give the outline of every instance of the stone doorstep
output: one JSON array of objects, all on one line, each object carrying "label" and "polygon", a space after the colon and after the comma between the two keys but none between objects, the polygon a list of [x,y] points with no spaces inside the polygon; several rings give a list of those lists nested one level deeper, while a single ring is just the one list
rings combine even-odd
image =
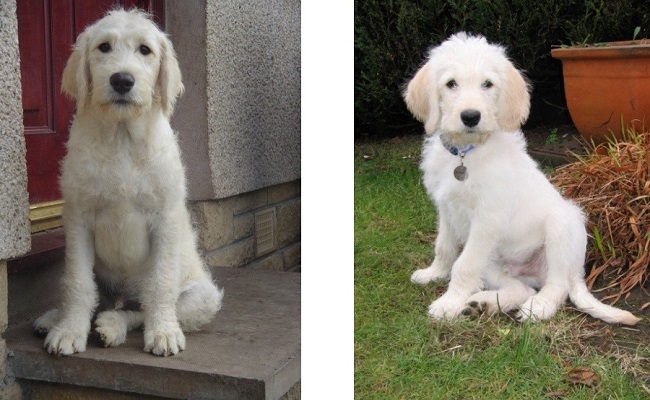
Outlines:
[{"label": "stone doorstep", "polygon": [[17,326],[10,326],[5,335],[10,355],[8,361],[13,374],[20,379],[51,382],[172,398],[195,399],[279,399],[300,380],[300,351],[301,347],[300,326],[300,273],[221,268],[213,271],[225,293],[223,306],[213,321],[203,331],[186,334],[186,349],[173,357],[159,357],[143,352],[142,330],[131,331],[125,343],[115,348],[103,348],[100,343],[90,340],[85,352],[67,357],[57,357],[50,355],[42,348],[43,340],[32,333],[31,324],[35,316]]}]

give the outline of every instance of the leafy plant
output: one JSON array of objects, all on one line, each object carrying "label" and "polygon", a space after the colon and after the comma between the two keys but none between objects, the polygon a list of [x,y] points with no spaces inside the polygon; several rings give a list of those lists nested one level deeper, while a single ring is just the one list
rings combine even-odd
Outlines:
[{"label": "leafy plant", "polygon": [[558,128],[554,128],[550,130],[549,135],[546,139],[546,143],[549,144],[553,144],[558,142],[559,141],[558,132]]}]

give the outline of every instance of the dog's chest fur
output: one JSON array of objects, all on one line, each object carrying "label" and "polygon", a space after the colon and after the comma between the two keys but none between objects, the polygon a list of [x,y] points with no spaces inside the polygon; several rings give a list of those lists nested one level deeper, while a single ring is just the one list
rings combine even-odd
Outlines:
[{"label": "dog's chest fur", "polygon": [[[545,220],[531,216],[530,207],[548,207],[548,202],[562,201],[533,161],[526,153],[523,138],[513,133],[494,133],[487,142],[478,145],[465,156],[463,163],[466,167],[468,176],[466,180],[460,181],[455,178],[453,171],[461,162],[460,157],[452,155],[441,143],[438,137],[428,138],[424,144],[421,168],[423,172],[423,182],[430,196],[435,202],[437,207],[446,217],[446,222],[459,243],[464,244],[468,237],[472,224],[490,225],[495,235],[500,238],[505,251],[510,244],[519,243],[522,235],[532,235]],[[497,224],[493,221],[507,221],[507,224]]]},{"label": "dog's chest fur", "polygon": [[[183,204],[185,187],[178,147],[169,125],[154,126],[155,131],[145,132],[131,131],[135,128],[122,123],[108,129],[98,124],[94,134],[89,134],[88,125],[93,119],[79,117],[73,125],[67,155],[63,165],[62,188],[67,202],[66,207],[75,207],[81,209],[86,223],[90,226],[94,236],[96,255],[106,268],[124,279],[141,269],[146,268],[151,251],[151,232],[163,211]],[[77,131],[82,125],[84,130]]]}]

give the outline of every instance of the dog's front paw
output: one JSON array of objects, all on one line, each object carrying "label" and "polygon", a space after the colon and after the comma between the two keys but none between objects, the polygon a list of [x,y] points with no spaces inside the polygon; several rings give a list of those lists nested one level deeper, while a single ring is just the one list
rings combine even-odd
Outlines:
[{"label": "dog's front paw", "polygon": [[174,355],[185,349],[185,337],[182,331],[178,325],[173,327],[152,329],[146,328],[144,334],[145,345],[144,350],[146,352],[150,352],[156,355],[165,356]]},{"label": "dog's front paw", "polygon": [[435,301],[429,306],[428,313],[432,318],[436,320],[457,318],[464,311],[466,307],[464,301],[459,301],[456,299],[451,298],[443,296]]},{"label": "dog's front paw", "polygon": [[127,322],[118,311],[105,311],[99,314],[95,322],[97,326],[95,330],[100,334],[101,338],[104,343],[105,347],[113,346],[117,346],[125,342],[128,328],[127,327]]},{"label": "dog's front paw", "polygon": [[88,334],[88,331],[83,329],[72,329],[56,326],[51,328],[45,340],[44,346],[50,354],[59,355],[70,355],[79,352],[85,352]]},{"label": "dog's front paw", "polygon": [[417,284],[421,285],[425,285],[431,282],[443,279],[446,277],[446,274],[432,266],[427,268],[417,270],[412,273],[411,278],[411,282]]}]

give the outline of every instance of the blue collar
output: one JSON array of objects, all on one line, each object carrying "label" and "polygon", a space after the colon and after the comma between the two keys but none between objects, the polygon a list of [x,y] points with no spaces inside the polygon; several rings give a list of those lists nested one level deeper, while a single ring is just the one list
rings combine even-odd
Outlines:
[{"label": "blue collar", "polygon": [[456,156],[460,155],[462,158],[467,153],[475,148],[474,145],[469,145],[463,148],[456,147],[456,146],[442,136],[440,136],[440,138],[441,142],[445,149],[449,151],[452,155]]}]

